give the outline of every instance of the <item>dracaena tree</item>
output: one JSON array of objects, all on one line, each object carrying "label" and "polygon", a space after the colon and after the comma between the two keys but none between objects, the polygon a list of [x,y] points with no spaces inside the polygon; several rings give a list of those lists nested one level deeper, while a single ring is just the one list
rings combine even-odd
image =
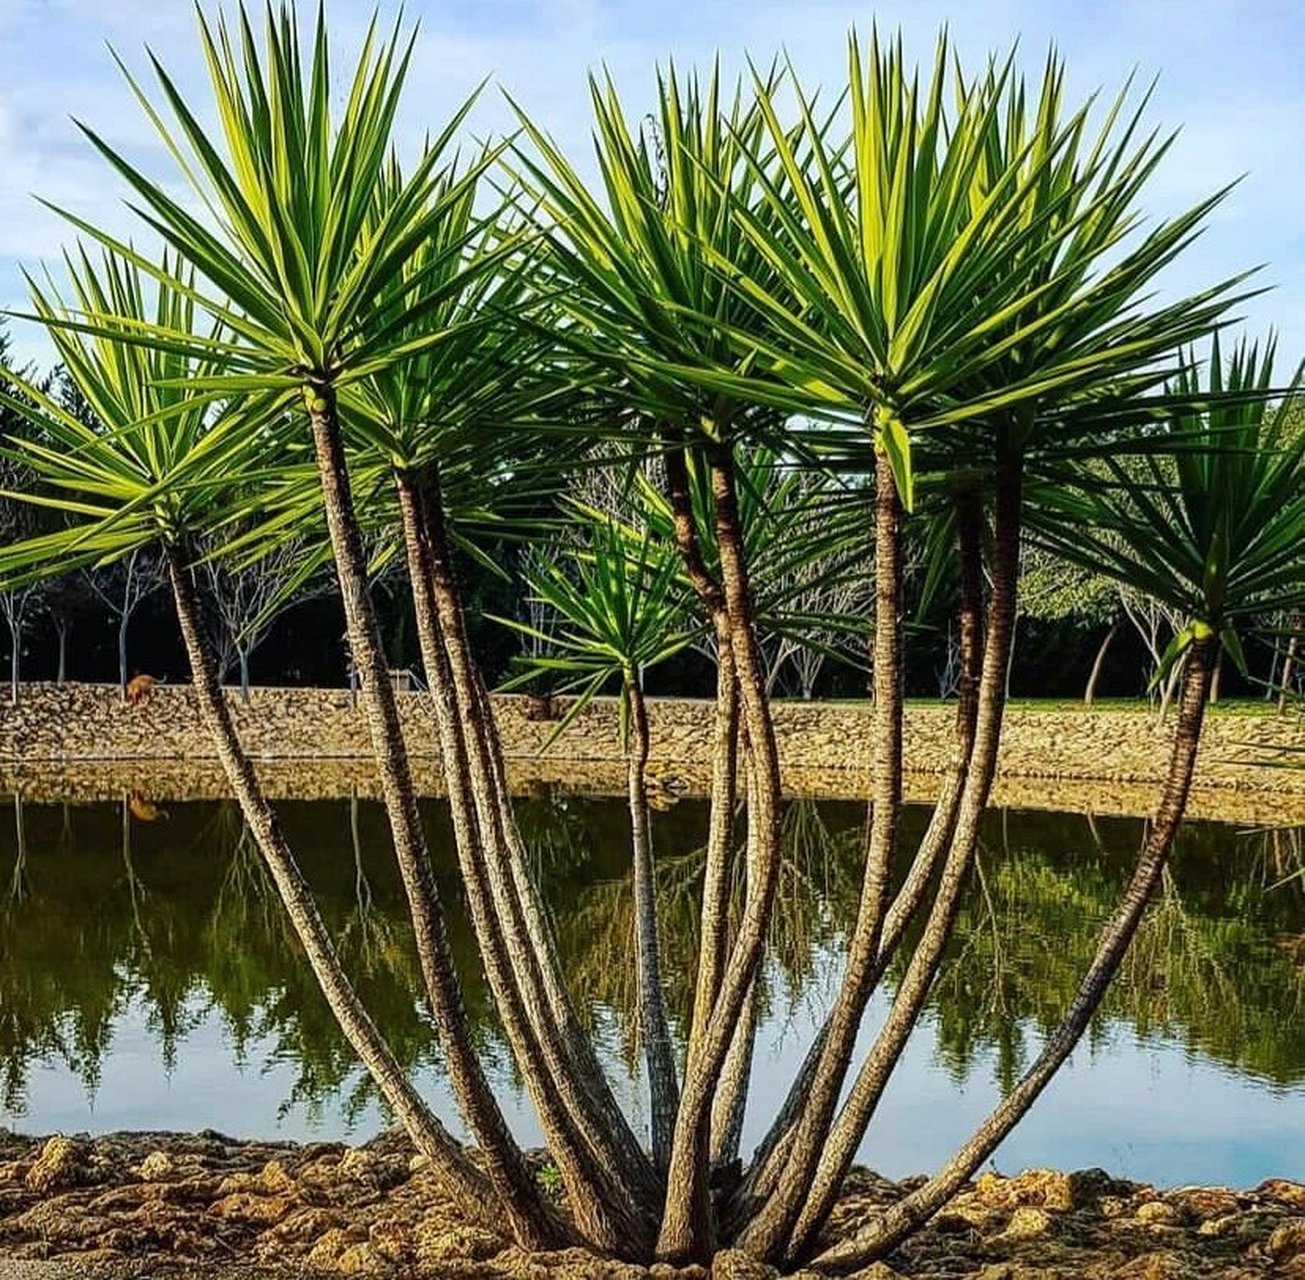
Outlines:
[{"label": "dracaena tree", "polygon": [[[790,68],[723,96],[718,75],[661,77],[653,128],[632,127],[611,82],[592,83],[600,182],[592,191],[542,128],[525,118],[502,205],[474,194],[492,152],[461,166],[449,153],[460,111],[405,173],[389,157],[410,44],[369,34],[337,116],[323,20],[307,42],[283,9],[257,38],[247,17],[200,27],[220,124],[210,137],[160,64],[153,65],[171,123],[137,90],[194,194],[186,205],[91,133],[172,255],[161,264],[78,223],[156,283],[170,310],[148,314],[135,292],[91,298],[45,322],[145,362],[129,381],[168,404],[117,411],[107,442],[183,419],[197,441],[103,510],[92,498],[76,554],[93,557],[160,512],[216,510],[225,447],[273,451],[256,501],[269,539],[324,517],[420,959],[455,1094],[482,1153],[476,1165],[411,1108],[404,1116],[464,1205],[497,1208],[527,1246],[574,1240],[628,1259],[706,1260],[727,1240],[779,1265],[848,1269],[889,1251],[972,1173],[1063,1060],[1064,1036],[939,1175],[832,1248],[821,1237],[846,1171],[923,1009],[959,912],[995,770],[1029,495],[1088,471],[1119,446],[1189,465],[1157,424],[1264,399],[1262,384],[1227,395],[1183,380],[1178,352],[1220,324],[1233,282],[1162,307],[1149,301],[1157,274],[1190,243],[1217,197],[1143,235],[1138,200],[1168,142],[1142,133],[1125,95],[1093,126],[1088,108],[1067,112],[1055,58],[1032,94],[1010,60],[968,79],[944,43],[923,80],[898,46],[850,44],[847,92],[826,112]],[[664,1090],[651,1158],[620,1111],[572,1009],[510,805],[490,707],[467,643],[450,548],[476,539],[453,515],[455,483],[490,518],[518,488],[546,487],[598,446],[664,477],[662,526],[717,655],[713,772],[693,1003],[678,1099]],[[763,1143],[744,1168],[734,1157],[758,989],[781,867],[782,780],[761,650],[768,546],[744,513],[765,496],[748,478],[764,449],[784,468],[821,466],[873,511],[873,807],[846,972],[830,1014]],[[370,597],[363,534],[397,526],[413,596],[454,816],[458,861],[494,1001],[568,1193],[566,1219],[546,1203],[492,1096],[469,1038]],[[963,674],[953,766],[905,878],[892,884],[902,795],[903,525],[932,521],[956,560]],[[1202,646],[1229,627],[1237,574],[1258,555],[1255,605],[1287,589],[1282,525],[1264,547],[1200,532]],[[192,651],[203,708],[257,834],[261,799],[198,649]],[[1190,677],[1157,832],[1181,816],[1202,661],[1188,658]],[[871,995],[907,939],[912,943],[883,1025],[854,1073],[856,1039]],[[1111,971],[1096,965],[1066,1019],[1070,1045]],[[608,587],[628,605],[641,529]],[[632,632],[615,661],[628,694],[639,687]],[[610,616],[587,612],[584,624],[615,654]],[[190,584],[183,554],[172,572],[184,627]],[[34,544],[7,557],[18,573],[51,550]],[[265,825],[259,841],[275,870],[279,851]],[[734,839],[741,793],[747,836]],[[652,955],[656,920],[641,922]],[[1159,499],[1129,495],[1143,514]]]},{"label": "dracaena tree", "polygon": [[[24,425],[6,444],[42,480],[42,492],[29,499],[67,518],[55,533],[6,545],[0,553],[2,580],[19,583],[83,567],[112,565],[142,554],[160,555],[166,564],[203,719],[323,992],[353,1047],[420,1148],[430,1155],[446,1186],[472,1212],[489,1190],[487,1179],[466,1157],[413,1087],[354,991],[329,933],[238,738],[204,631],[196,569],[197,545],[227,520],[232,478],[271,466],[280,452],[269,426],[276,416],[275,399],[252,397],[217,407],[190,388],[215,370],[177,346],[145,346],[136,339],[143,328],[196,337],[207,332],[190,297],[189,278],[172,258],[164,258],[151,283],[133,265],[107,253],[98,265],[84,253],[67,262],[73,297],[67,302],[51,287],[32,284],[33,310],[47,325],[69,379],[94,413],[84,416],[13,374],[23,393],[7,400]],[[97,334],[86,334],[84,318],[101,317]],[[176,277],[176,289],[161,281]]]}]

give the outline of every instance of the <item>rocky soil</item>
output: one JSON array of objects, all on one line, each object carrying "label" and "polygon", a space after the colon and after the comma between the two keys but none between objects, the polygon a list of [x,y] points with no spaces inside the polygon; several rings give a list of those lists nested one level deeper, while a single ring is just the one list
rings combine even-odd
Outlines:
[{"label": "rocky soil", "polygon": [[[574,1252],[526,1256],[492,1232],[458,1221],[402,1138],[388,1134],[363,1147],[239,1142],[209,1131],[197,1135],[141,1134],[33,1140],[0,1131],[0,1258],[75,1261],[78,1274],[115,1280],[141,1276],[323,1275],[564,1280],[708,1279],[703,1269],[637,1268]],[[1012,1178],[985,1173],[897,1255],[860,1273],[862,1280],[927,1277],[985,1280],[1192,1280],[1199,1277],[1305,1279],[1305,1185],[1274,1179],[1250,1191],[1192,1187],[1163,1192],[1094,1170],[1071,1174],[1033,1170]],[[831,1223],[831,1235],[840,1236],[911,1187],[857,1170]],[[709,1274],[716,1280],[761,1280],[775,1274],[739,1254],[724,1253]]]}]

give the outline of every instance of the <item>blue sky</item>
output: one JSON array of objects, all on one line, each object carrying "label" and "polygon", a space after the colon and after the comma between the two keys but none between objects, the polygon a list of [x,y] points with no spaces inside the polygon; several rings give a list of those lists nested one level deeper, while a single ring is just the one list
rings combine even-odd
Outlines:
[{"label": "blue sky", "polygon": [[[681,65],[704,64],[718,51],[729,69],[740,69],[746,52],[761,60],[786,48],[807,82],[841,86],[846,32],[851,23],[902,29],[913,55],[928,60],[939,25],[946,22],[963,56],[973,62],[1019,38],[1022,59],[1035,72],[1052,40],[1065,53],[1073,94],[1116,88],[1135,67],[1143,80],[1160,76],[1148,119],[1182,134],[1145,196],[1146,210],[1157,217],[1173,213],[1240,175],[1247,175],[1212,220],[1203,238],[1165,280],[1167,291],[1188,290],[1261,262],[1272,292],[1241,309],[1254,329],[1279,328],[1283,369],[1305,354],[1305,215],[1305,6],[1297,0],[1237,4],[1227,0],[971,0],[960,6],[913,0],[871,6],[802,0],[408,0],[405,12],[423,26],[402,125],[414,140],[486,76],[512,93],[575,155],[588,149],[585,71],[606,63],[635,111],[648,98],[655,63],[673,56]],[[0,42],[6,71],[0,82],[0,307],[22,307],[25,295],[19,267],[55,261],[71,232],[32,199],[34,193],[125,233],[134,231],[117,182],[78,133],[71,117],[84,120],[160,177],[172,170],[105,47],[109,43],[139,72],[148,43],[196,102],[205,99],[190,0],[0,0]],[[346,48],[370,15],[372,0],[328,0],[328,15]],[[496,91],[478,105],[473,126],[485,134],[506,126],[509,114]],[[48,359],[48,350],[29,325],[11,324],[19,358]]]}]

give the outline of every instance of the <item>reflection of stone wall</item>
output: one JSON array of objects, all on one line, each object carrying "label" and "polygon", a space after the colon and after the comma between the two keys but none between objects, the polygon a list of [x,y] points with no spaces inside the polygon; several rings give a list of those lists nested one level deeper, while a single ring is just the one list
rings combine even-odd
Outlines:
[{"label": "reflection of stone wall", "polygon": [[[27,686],[20,706],[0,705],[0,759],[18,763],[97,761],[201,761],[214,757],[187,686],[161,686],[143,706],[123,706],[113,686]],[[1122,784],[1154,783],[1163,775],[1171,726],[1159,727],[1147,711],[1067,709],[1061,703],[1043,708],[1025,705],[1010,710],[1000,761],[1003,777]],[[255,689],[247,706],[234,694],[232,706],[242,739],[254,757],[285,761],[366,757],[369,747],[366,725],[344,689]],[[1305,749],[1305,717],[1214,710],[1208,718],[1198,770],[1201,786],[1305,796],[1305,771],[1262,768],[1284,745]],[[784,767],[795,780],[805,773],[864,772],[871,764],[868,705],[780,703],[775,710]],[[655,758],[690,765],[706,761],[711,727],[711,704],[693,700],[653,700],[650,706]],[[620,752],[615,702],[600,699],[590,706],[546,753],[550,773],[570,761],[610,761]],[[909,769],[927,774],[946,767],[951,744],[953,709],[942,704],[910,706],[906,717],[906,760]],[[536,758],[555,725],[527,720],[523,698],[507,696],[496,699],[499,724],[508,756],[523,760]],[[400,694],[399,702],[411,753],[430,758],[435,750],[433,715],[424,695]]]}]

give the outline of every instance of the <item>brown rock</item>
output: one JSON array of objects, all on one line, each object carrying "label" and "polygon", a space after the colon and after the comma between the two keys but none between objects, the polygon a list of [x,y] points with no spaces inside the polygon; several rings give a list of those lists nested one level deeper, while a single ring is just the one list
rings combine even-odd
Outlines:
[{"label": "brown rock", "polygon": [[902,1274],[882,1261],[877,1261],[866,1268],[856,1272],[850,1280],[903,1280]]},{"label": "brown rock", "polygon": [[1164,1225],[1168,1226],[1176,1224],[1180,1217],[1178,1210],[1161,1199],[1141,1204],[1136,1210],[1134,1216],[1138,1221],[1148,1225]]},{"label": "brown rock", "polygon": [[1053,1226],[1053,1218],[1049,1213],[1042,1209],[1031,1206],[1020,1206],[1015,1211],[1003,1232],[993,1240],[1002,1242],[1019,1241],[1039,1238],[1049,1233]]},{"label": "brown rock", "polygon": [[236,1192],[222,1198],[210,1205],[208,1211],[210,1215],[226,1220],[270,1226],[280,1222],[290,1214],[296,1206],[295,1201],[286,1197],[266,1197],[246,1192]]},{"label": "brown rock", "polygon": [[79,1185],[89,1180],[88,1153],[85,1146],[66,1137],[51,1137],[25,1176],[25,1184],[31,1190],[41,1195]]},{"label": "brown rock", "polygon": [[1179,1189],[1170,1195],[1169,1200],[1181,1213],[1199,1222],[1236,1212],[1239,1207],[1238,1197],[1228,1189],[1213,1187],[1190,1187]]},{"label": "brown rock", "polygon": [[1277,1201],[1289,1207],[1305,1211],[1305,1184],[1284,1179],[1270,1179],[1260,1184],[1255,1190],[1257,1194]]},{"label": "brown rock", "polygon": [[771,1280],[781,1274],[774,1268],[769,1266],[742,1250],[734,1249],[725,1249],[713,1256],[710,1275],[712,1280]]},{"label": "brown rock", "polygon": [[177,1176],[177,1166],[173,1158],[164,1151],[156,1150],[148,1155],[137,1168],[138,1177],[147,1182],[171,1181]]},{"label": "brown rock", "polygon": [[493,1257],[505,1248],[506,1242],[499,1236],[476,1226],[451,1224],[446,1220],[432,1215],[417,1226],[415,1248],[422,1266],[438,1271],[439,1264],[465,1260],[478,1261]]},{"label": "brown rock", "polygon": [[334,1270],[343,1275],[364,1276],[388,1276],[394,1271],[393,1264],[382,1256],[370,1243],[362,1242],[348,1247],[337,1259]]},{"label": "brown rock", "polygon": [[1284,1261],[1305,1253],[1305,1217],[1289,1219],[1274,1229],[1268,1240],[1268,1251],[1275,1260]]},{"label": "brown rock", "polygon": [[258,1175],[256,1181],[258,1189],[265,1194],[274,1196],[290,1194],[296,1190],[296,1183],[286,1170],[280,1161],[274,1160],[268,1162]]}]

